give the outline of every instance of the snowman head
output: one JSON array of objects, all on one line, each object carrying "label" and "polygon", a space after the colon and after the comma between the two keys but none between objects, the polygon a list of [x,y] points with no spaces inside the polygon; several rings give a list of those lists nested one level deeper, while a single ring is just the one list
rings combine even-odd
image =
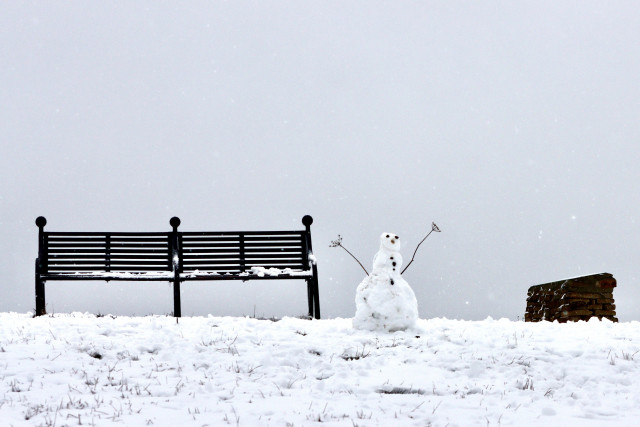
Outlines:
[{"label": "snowman head", "polygon": [[400,251],[401,246],[400,239],[396,234],[386,232],[381,234],[380,240],[381,242],[381,248],[386,250],[396,252]]}]

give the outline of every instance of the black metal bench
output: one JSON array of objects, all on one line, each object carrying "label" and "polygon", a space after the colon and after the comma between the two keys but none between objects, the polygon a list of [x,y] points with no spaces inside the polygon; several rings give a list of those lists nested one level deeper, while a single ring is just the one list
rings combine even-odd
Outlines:
[{"label": "black metal bench", "polygon": [[314,220],[308,215],[301,218],[306,230],[285,231],[197,232],[179,232],[180,219],[174,216],[170,221],[173,231],[165,232],[127,233],[45,232],[46,219],[40,216],[35,220],[39,229],[39,249],[35,272],[36,316],[46,314],[45,291],[45,282],[52,280],[83,280],[168,281],[173,283],[174,307],[174,316],[181,317],[180,283],[185,281],[206,280],[264,280],[301,279],[307,282],[308,308],[310,317],[320,318],[319,295],[316,263],[312,250],[310,226]]}]

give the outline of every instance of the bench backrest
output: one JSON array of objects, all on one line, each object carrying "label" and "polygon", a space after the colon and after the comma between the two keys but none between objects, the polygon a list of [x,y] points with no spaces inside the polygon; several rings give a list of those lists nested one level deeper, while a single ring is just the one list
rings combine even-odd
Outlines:
[{"label": "bench backrest", "polygon": [[45,232],[43,236],[44,252],[41,260],[43,271],[47,273],[84,272],[149,272],[168,271],[172,270],[169,233],[79,233]]},{"label": "bench backrest", "polygon": [[249,271],[254,267],[300,270],[309,270],[309,264],[307,243],[303,231],[274,231],[268,232],[183,232],[180,237],[181,249],[180,267],[182,272],[207,271],[236,274]]},{"label": "bench backrest", "polygon": [[[44,249],[41,261],[42,271],[47,273],[84,272],[125,272],[148,273],[173,270],[172,262],[171,233],[79,233],[45,232],[43,236]],[[303,231],[273,231],[271,232],[192,232],[178,233],[179,272],[209,271],[235,274],[250,271],[252,267],[304,270],[309,269],[308,249]]]}]

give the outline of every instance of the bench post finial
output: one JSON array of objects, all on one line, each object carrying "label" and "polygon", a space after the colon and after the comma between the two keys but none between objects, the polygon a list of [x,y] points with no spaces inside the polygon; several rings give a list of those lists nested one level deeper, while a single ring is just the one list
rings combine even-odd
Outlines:
[{"label": "bench post finial", "polygon": [[40,216],[36,218],[35,222],[38,227],[39,227],[40,231],[43,231],[44,226],[47,224],[47,221],[45,217],[44,216]]},{"label": "bench post finial", "polygon": [[41,274],[45,272],[46,268],[46,257],[47,259],[44,232],[44,228],[47,222],[46,218],[43,216],[38,216],[35,222],[39,229],[38,244],[38,258],[36,261],[35,270],[35,315],[38,316],[46,314],[45,288],[44,281],[41,277]]},{"label": "bench post finial", "polygon": [[173,228],[173,232],[177,232],[179,230],[177,230],[179,226],[181,223],[181,221],[179,217],[172,217],[170,220],[170,224],[172,227]]}]

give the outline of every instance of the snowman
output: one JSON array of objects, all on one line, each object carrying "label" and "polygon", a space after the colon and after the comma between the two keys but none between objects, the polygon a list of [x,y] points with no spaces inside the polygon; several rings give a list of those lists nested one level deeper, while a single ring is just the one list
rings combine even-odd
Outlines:
[{"label": "snowman", "polygon": [[414,292],[406,281],[402,278],[400,271],[403,261],[400,252],[401,243],[399,237],[392,233],[382,233],[380,237],[380,250],[374,255],[372,272],[361,282],[356,291],[356,312],[353,322],[353,328],[367,330],[382,330],[391,332],[405,330],[414,326],[418,316],[417,302]]}]

